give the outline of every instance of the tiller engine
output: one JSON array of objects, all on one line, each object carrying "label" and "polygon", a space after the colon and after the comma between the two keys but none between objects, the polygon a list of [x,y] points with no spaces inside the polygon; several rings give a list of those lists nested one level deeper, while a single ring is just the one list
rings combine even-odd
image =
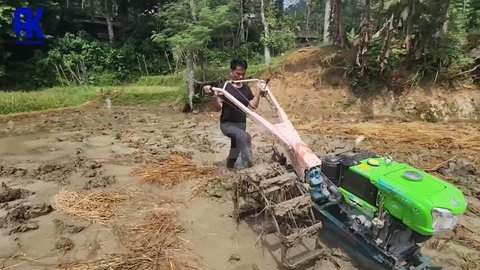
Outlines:
[{"label": "tiller engine", "polygon": [[[462,192],[451,184],[412,166],[353,147],[350,151],[322,157],[317,156],[302,140],[284,111],[270,91],[265,80],[252,79],[238,82],[255,82],[278,116],[278,123],[273,124],[243,105],[222,88],[212,88],[216,95],[223,95],[226,100],[241,110],[252,120],[267,130],[280,144],[282,148],[274,149],[273,158],[278,162],[271,165],[268,174],[257,166],[245,169],[235,187],[234,202],[237,222],[250,216],[266,215],[271,223],[271,230],[261,234],[275,233],[279,237],[281,244],[281,264],[288,269],[292,269],[312,262],[322,257],[332,256],[332,249],[320,239],[320,233],[335,239],[340,247],[365,269],[423,270],[443,268],[430,266],[428,259],[421,255],[419,244],[439,234],[453,229],[461,215],[465,212],[467,204]],[[304,252],[299,253],[298,248],[293,250],[294,255],[288,254],[292,247],[305,246],[308,241],[313,244],[312,248],[305,248]]]}]

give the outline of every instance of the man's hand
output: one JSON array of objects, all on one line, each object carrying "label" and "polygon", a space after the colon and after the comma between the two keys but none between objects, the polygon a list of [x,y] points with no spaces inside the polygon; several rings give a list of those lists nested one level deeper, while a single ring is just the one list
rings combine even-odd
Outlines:
[{"label": "man's hand", "polygon": [[211,93],[212,91],[212,86],[208,85],[205,85],[203,88],[204,92],[207,93]]}]

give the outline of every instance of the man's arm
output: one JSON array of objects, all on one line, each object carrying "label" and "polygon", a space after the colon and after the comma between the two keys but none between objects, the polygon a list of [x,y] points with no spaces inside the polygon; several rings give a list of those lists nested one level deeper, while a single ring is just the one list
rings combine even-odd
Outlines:
[{"label": "man's arm", "polygon": [[[218,112],[219,111],[221,110],[223,106],[223,102],[220,96],[213,95],[213,106],[214,110]],[[204,92],[206,93],[210,93],[212,92],[211,87],[210,85],[205,85],[203,88]]]},{"label": "man's arm", "polygon": [[260,93],[258,88],[256,88],[255,94],[254,96],[252,92],[253,97],[254,98],[249,101],[249,103],[250,107],[254,109],[257,109],[259,104],[260,97]]}]

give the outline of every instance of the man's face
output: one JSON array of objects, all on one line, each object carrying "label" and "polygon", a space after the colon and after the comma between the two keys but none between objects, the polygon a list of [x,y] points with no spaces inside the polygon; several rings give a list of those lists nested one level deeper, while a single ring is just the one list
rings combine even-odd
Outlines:
[{"label": "man's face", "polygon": [[246,70],[242,67],[241,66],[237,66],[236,69],[232,70],[231,69],[230,75],[231,73],[232,80],[243,80],[245,76]]}]

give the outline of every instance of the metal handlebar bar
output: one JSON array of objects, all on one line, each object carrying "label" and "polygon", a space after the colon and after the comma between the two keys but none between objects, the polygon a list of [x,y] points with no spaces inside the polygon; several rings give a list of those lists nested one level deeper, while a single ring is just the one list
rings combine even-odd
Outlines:
[{"label": "metal handlebar bar", "polygon": [[303,177],[309,177],[305,175],[305,171],[311,168],[316,168],[321,162],[317,155],[304,143],[293,125],[288,118],[288,117],[276,99],[269,90],[267,85],[268,81],[256,79],[245,80],[235,81],[236,82],[257,82],[262,94],[269,102],[272,107],[276,112],[279,120],[276,124],[271,123],[261,116],[244,105],[226,90],[225,88],[228,82],[224,84],[223,88],[211,87],[214,92],[223,96],[229,103],[233,103],[237,108],[247,115],[247,117],[263,127],[272,135],[277,138],[287,151],[294,164],[295,172]]},{"label": "metal handlebar bar", "polygon": [[[289,149],[292,147],[289,141],[283,134],[279,133],[277,129],[274,125],[252,110],[245,106],[238,100],[232,95],[225,90],[227,83],[225,83],[223,88],[213,87],[210,88],[215,92],[216,95],[223,95],[227,100],[235,105],[239,109],[255,122],[259,124],[268,130],[274,135]],[[274,106],[275,106],[281,122],[289,121],[286,115],[281,109],[279,103],[274,101]],[[255,81],[260,84],[261,82],[265,83],[265,81],[257,79],[251,79],[249,80],[237,81],[235,82]],[[266,88],[266,84],[263,88],[265,93],[271,98],[270,94]]]}]

